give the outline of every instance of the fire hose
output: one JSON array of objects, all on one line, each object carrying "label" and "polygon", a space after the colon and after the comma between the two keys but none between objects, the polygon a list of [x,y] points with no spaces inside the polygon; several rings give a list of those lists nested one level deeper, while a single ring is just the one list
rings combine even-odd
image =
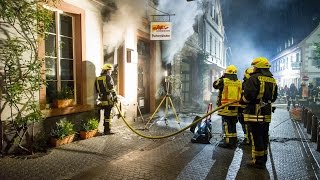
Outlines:
[{"label": "fire hose", "polygon": [[160,139],[167,138],[173,136],[174,136],[181,133],[186,130],[192,126],[196,125],[197,124],[202,120],[215,112],[225,107],[238,102],[239,101],[233,101],[220,106],[214,109],[203,116],[199,118],[189,125],[181,129],[180,130],[170,134],[161,136],[149,136],[141,133],[135,130],[127,121],[122,114],[118,105],[119,104],[115,104],[115,106],[117,109],[118,113],[119,113],[121,118],[128,127],[131,130],[136,134],[142,137],[149,139]]}]

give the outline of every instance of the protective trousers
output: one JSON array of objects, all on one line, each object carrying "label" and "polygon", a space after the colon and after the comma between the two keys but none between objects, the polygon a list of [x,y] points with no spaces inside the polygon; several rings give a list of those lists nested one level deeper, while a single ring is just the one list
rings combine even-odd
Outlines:
[{"label": "protective trousers", "polygon": [[106,105],[108,106],[103,106],[102,109],[104,109],[104,133],[106,134],[110,133],[111,128],[112,114],[112,107],[114,106]]},{"label": "protective trousers", "polygon": [[238,119],[242,127],[242,128],[244,135],[244,143],[245,143],[249,144],[250,142],[250,135],[248,131],[248,126],[246,122],[244,122],[244,117],[242,113],[242,112],[238,114]]},{"label": "protective trousers", "polygon": [[236,145],[237,141],[236,125],[237,121],[237,117],[235,116],[222,116],[223,129],[224,135],[224,139],[226,144],[232,145]]},{"label": "protective trousers", "polygon": [[269,136],[269,124],[271,123],[265,122],[248,122],[248,127],[251,135],[252,159],[255,164],[266,166],[265,165],[267,161],[268,152]]}]

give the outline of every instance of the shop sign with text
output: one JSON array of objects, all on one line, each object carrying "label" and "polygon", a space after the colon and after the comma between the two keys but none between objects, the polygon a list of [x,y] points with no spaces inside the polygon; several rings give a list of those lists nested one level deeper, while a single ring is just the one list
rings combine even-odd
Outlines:
[{"label": "shop sign with text", "polygon": [[150,39],[153,40],[171,40],[172,25],[171,22],[151,22],[150,31]]}]

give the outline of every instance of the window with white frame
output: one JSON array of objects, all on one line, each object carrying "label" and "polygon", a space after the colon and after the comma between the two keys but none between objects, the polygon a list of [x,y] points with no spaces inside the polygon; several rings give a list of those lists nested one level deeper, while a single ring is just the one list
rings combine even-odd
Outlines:
[{"label": "window with white frame", "polygon": [[69,14],[64,13],[57,11],[55,11],[52,16],[53,22],[49,29],[46,33],[45,44],[45,65],[46,71],[45,76],[47,85],[46,88],[46,103],[51,104],[56,96],[56,92],[61,90],[68,89],[75,92],[75,72],[74,37],[74,17]]},{"label": "window with white frame", "polygon": [[212,45],[213,38],[212,37],[212,33],[210,33],[209,38],[209,49],[210,47],[209,51],[211,56],[213,54],[212,51],[213,50]]}]

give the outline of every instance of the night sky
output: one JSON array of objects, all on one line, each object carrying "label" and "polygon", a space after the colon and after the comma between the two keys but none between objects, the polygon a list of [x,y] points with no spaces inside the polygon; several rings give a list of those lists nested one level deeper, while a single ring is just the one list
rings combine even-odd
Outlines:
[{"label": "night sky", "polygon": [[285,40],[293,38],[294,43],[298,43],[312,31],[320,22],[320,0],[221,0],[222,10],[222,14],[227,40],[227,46],[230,46],[232,51],[232,58],[231,63],[239,66],[240,69],[244,69],[249,66],[252,59],[258,56],[264,56],[270,59],[277,52],[277,48],[281,47],[284,50]]}]

